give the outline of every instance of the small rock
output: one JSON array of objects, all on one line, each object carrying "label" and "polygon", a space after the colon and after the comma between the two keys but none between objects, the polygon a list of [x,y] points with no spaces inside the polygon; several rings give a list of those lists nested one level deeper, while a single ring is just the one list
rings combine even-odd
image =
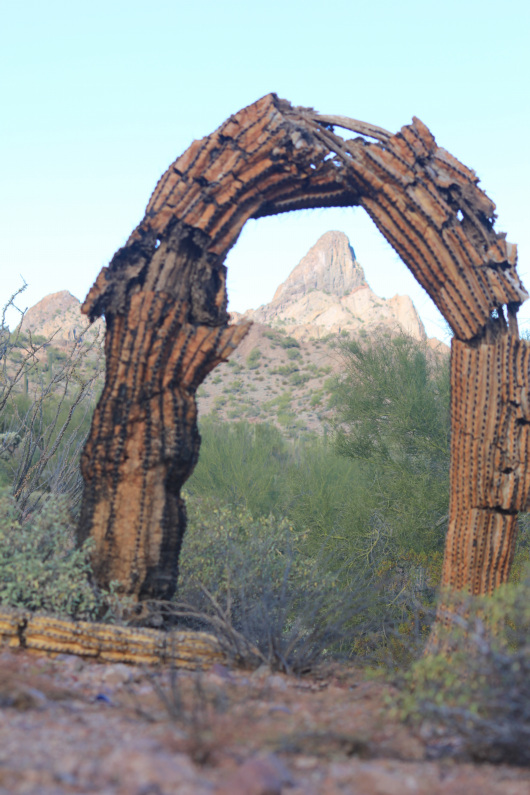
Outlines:
[{"label": "small rock", "polygon": [[215,663],[210,670],[210,674],[212,674],[218,677],[227,681],[233,681],[234,678],[229,668],[219,663]]},{"label": "small rock", "polygon": [[255,670],[254,670],[250,676],[250,679],[253,680],[260,679],[270,674],[270,667],[266,664],[262,664]]},{"label": "small rock", "polygon": [[268,677],[267,682],[271,687],[281,690],[285,690],[287,687],[287,683],[285,678],[280,675],[276,674]]},{"label": "small rock", "polygon": [[311,756],[298,756],[293,762],[294,766],[299,770],[311,770],[315,769],[318,765],[318,758]]},{"label": "small rock", "polygon": [[294,785],[292,776],[282,760],[273,754],[261,757],[255,757],[248,760],[232,775],[218,791],[218,795],[281,795],[282,787]]},{"label": "small rock", "polygon": [[198,790],[202,783],[191,760],[186,755],[177,753],[171,754],[151,749],[127,748],[119,747],[111,753],[101,762],[99,773],[102,781],[109,780],[119,781],[121,787],[120,792],[136,793],[140,790],[150,788],[155,792],[157,787],[164,793],[175,792],[181,793],[180,786],[185,783],[196,784]]},{"label": "small rock", "polygon": [[104,683],[110,686],[115,686],[124,684],[126,682],[131,680],[131,668],[121,662],[108,667],[103,673],[101,678]]}]

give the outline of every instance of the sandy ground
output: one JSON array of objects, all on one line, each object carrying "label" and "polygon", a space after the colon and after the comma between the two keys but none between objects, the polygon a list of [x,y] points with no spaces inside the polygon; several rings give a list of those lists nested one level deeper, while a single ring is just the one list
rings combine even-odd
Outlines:
[{"label": "sandy ground", "polygon": [[109,795],[313,795],[409,795],[530,795],[530,770],[505,766],[477,765],[458,759],[458,745],[427,731],[414,731],[389,717],[389,686],[366,679],[361,670],[333,667],[313,677],[296,679],[262,670],[253,673],[230,670],[221,665],[201,674],[146,669],[120,664],[99,664],[64,654],[54,658],[3,649],[0,659],[0,794],[52,795],[79,793]]}]

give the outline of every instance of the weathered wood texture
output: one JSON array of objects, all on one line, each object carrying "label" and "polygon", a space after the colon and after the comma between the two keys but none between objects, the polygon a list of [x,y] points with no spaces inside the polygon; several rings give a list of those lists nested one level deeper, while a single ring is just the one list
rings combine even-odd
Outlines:
[{"label": "weathered wood texture", "polygon": [[186,631],[168,632],[78,621],[72,621],[21,611],[0,610],[0,640],[11,648],[21,648],[39,652],[73,654],[101,661],[141,664],[170,664],[176,667],[194,670],[210,668],[215,662],[228,663],[227,657],[215,637],[203,632]]},{"label": "weathered wood texture", "polygon": [[[104,313],[107,324],[107,376],[82,461],[85,490],[79,532],[80,541],[90,535],[95,539],[94,570],[101,585],[118,580],[124,592],[139,599],[169,597],[175,589],[185,516],[179,490],[198,459],[199,439],[196,424],[195,391],[206,374],[234,348],[248,327],[227,325],[224,258],[248,219],[309,207],[362,205],[436,304],[456,334],[453,349],[453,443],[450,527],[443,577],[446,585],[484,594],[506,579],[513,551],[516,512],[527,505],[527,415],[528,389],[527,344],[519,341],[515,313],[527,294],[516,272],[516,249],[494,230],[494,205],[478,186],[475,174],[438,145],[429,131],[417,118],[394,135],[380,128],[343,117],[322,116],[269,95],[231,117],[213,134],[195,143],[165,171],[150,200],[143,220],[97,279],[82,308],[92,320]],[[359,137],[346,141],[334,132],[336,126],[358,132]],[[510,325],[504,320],[503,305],[507,305]]]},{"label": "weathered wood texture", "polygon": [[473,346],[453,339],[451,366],[452,433],[451,448],[451,495],[450,518],[443,572],[442,585],[474,594],[489,594],[508,577],[515,547],[517,512],[527,510],[530,494],[530,345],[502,327],[504,323],[497,321],[492,334],[487,334]]}]

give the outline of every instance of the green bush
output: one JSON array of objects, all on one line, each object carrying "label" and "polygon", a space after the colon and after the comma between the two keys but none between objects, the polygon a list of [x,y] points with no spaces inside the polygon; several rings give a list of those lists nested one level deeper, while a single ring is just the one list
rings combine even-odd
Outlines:
[{"label": "green bush", "polygon": [[87,542],[82,548],[76,548],[71,518],[68,513],[66,500],[58,498],[48,499],[40,510],[23,522],[16,501],[5,491],[0,494],[0,603],[4,606],[46,611],[79,618],[93,618],[102,610],[102,599],[90,585],[88,580],[91,543]]},{"label": "green bush", "polygon": [[325,389],[317,389],[312,395],[310,401],[310,406],[313,408],[322,404],[322,400],[325,393]]},{"label": "green bush", "polygon": [[278,366],[270,371],[274,374],[282,375],[286,376],[299,371],[299,366],[294,362],[290,362],[285,365]]},{"label": "green bush", "polygon": [[195,470],[186,487],[190,494],[203,497],[214,496],[224,502],[247,508],[255,516],[268,515],[275,504],[281,497],[283,488],[282,470],[289,454],[286,441],[275,427],[267,424],[251,424],[247,422],[220,423],[205,417],[200,426],[202,439],[200,457]]},{"label": "green bush", "polygon": [[310,375],[297,372],[293,372],[289,377],[289,383],[294,386],[299,386],[305,383],[310,380]]},{"label": "green bush", "polygon": [[281,347],[286,349],[293,348],[300,348],[300,344],[294,337],[290,336],[286,336],[279,339],[279,343]]},{"label": "green bush", "polygon": [[256,369],[260,366],[261,354],[260,350],[258,348],[254,348],[248,356],[246,360],[246,364],[249,369]]},{"label": "green bush", "polygon": [[[366,497],[369,486],[358,463],[337,455],[330,438],[307,435],[289,440],[275,426],[266,423],[252,424],[246,422],[222,423],[205,418],[201,424],[201,452],[197,466],[186,487],[192,497],[214,497],[221,502],[247,509],[254,518],[273,516],[287,518],[297,530],[305,533],[305,542],[313,555],[324,546],[330,555],[332,549],[338,560],[357,558],[359,566],[365,566],[367,558],[363,547],[372,541],[365,538],[370,522],[372,504]],[[290,410],[292,395],[288,391],[264,406],[278,410],[278,419],[294,429],[298,421],[295,412]]]},{"label": "green bush", "polygon": [[[67,354],[39,338],[22,332],[20,324],[14,332],[10,332],[5,323],[6,310],[13,307],[16,296],[24,290],[25,285],[10,300],[4,309],[0,326],[0,486],[8,487],[16,499],[23,518],[37,510],[41,502],[50,495],[67,496],[70,508],[74,511],[80,500],[82,481],[79,469],[79,455],[87,436],[96,400],[102,385],[98,379],[103,367],[103,353],[100,339],[94,334],[78,335]],[[12,438],[13,433],[19,441],[16,446],[1,441]]]},{"label": "green bush", "polygon": [[235,374],[240,373],[243,369],[243,368],[239,362],[232,358],[228,360],[228,366],[232,369]]},{"label": "green bush", "polygon": [[288,358],[292,360],[298,359],[298,360],[302,358],[302,356],[300,352],[297,348],[291,348],[288,348],[287,353]]},{"label": "green bush", "polygon": [[423,344],[404,336],[381,338],[367,342],[349,341],[341,347],[344,364],[343,373],[332,382],[332,405],[337,413],[336,436],[337,452],[360,463],[370,485],[366,496],[373,507],[373,524],[378,542],[399,555],[408,550],[418,553],[440,551],[443,547],[447,525],[449,497],[449,444],[450,434],[448,361],[434,358]]},{"label": "green bush", "polygon": [[460,600],[454,607],[455,620],[440,638],[442,653],[421,658],[401,680],[397,707],[401,717],[413,722],[425,724],[424,732],[434,735],[459,739],[459,753],[478,761],[530,765],[530,575],[519,583],[502,586],[490,598]]}]

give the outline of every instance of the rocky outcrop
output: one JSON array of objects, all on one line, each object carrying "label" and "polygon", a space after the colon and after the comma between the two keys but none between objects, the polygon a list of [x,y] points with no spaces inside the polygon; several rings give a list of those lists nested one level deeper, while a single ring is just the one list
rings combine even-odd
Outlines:
[{"label": "rocky outcrop", "polygon": [[[89,326],[89,322],[86,316],[81,314],[80,301],[67,290],[63,290],[46,296],[26,312],[22,321],[22,331],[43,336],[49,340],[53,338],[53,345],[57,347],[65,347],[73,342],[84,332],[86,333]],[[98,332],[104,333],[104,320],[98,319],[87,332],[91,336]]]},{"label": "rocky outcrop", "polygon": [[316,291],[343,297],[357,288],[367,286],[363,269],[356,259],[354,251],[346,235],[338,231],[330,231],[322,235],[291,273],[285,282],[278,287],[272,302],[280,306],[290,303],[311,292]]},{"label": "rocky outcrop", "polygon": [[382,328],[404,331],[416,339],[426,340],[423,324],[409,296],[395,296],[390,299],[379,298],[369,287],[364,272],[346,235],[337,231],[330,231],[322,235],[282,284],[277,289],[272,302],[245,313],[244,317],[269,325],[280,326],[288,333],[300,339],[315,338],[346,331],[356,334],[363,333],[372,333]]}]

